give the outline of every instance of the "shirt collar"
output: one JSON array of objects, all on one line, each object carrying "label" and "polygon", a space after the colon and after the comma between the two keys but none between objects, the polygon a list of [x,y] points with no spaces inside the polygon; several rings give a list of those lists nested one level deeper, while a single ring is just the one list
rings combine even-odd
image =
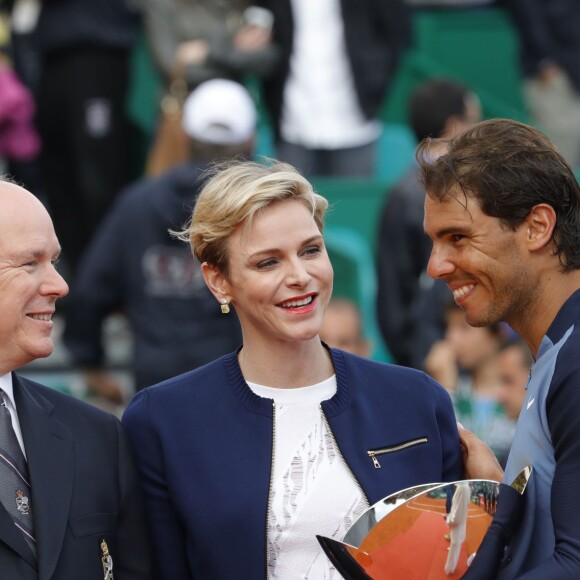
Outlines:
[{"label": "shirt collar", "polygon": [[5,401],[7,406],[11,406],[14,410],[16,407],[14,397],[12,377],[12,373],[8,373],[0,377],[0,390],[4,392],[4,396],[8,398],[8,401]]},{"label": "shirt collar", "polygon": [[571,326],[578,323],[580,320],[580,290],[576,290],[565,302],[560,309],[550,326],[546,334],[552,344],[558,343]]}]

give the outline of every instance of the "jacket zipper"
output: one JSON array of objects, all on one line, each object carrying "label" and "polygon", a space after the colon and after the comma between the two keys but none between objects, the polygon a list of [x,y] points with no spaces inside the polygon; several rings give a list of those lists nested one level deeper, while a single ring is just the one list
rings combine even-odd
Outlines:
[{"label": "jacket zipper", "polygon": [[416,439],[390,447],[372,450],[367,451],[368,456],[372,459],[374,466],[377,469],[382,468],[376,456],[396,452],[414,446],[428,443],[428,437],[422,437],[417,439]]},{"label": "jacket zipper", "polygon": [[267,503],[266,520],[266,533],[265,537],[266,541],[266,580],[268,580],[269,574],[268,575],[269,555],[269,519],[271,507],[271,496],[274,471],[275,450],[276,438],[276,424],[275,420],[276,414],[275,407],[275,403],[273,400],[272,405],[273,414],[272,415],[272,450],[271,454],[270,477],[269,482]]},{"label": "jacket zipper", "polygon": [[322,406],[320,404],[320,408],[325,425],[331,438],[334,443],[335,447],[340,458],[344,464],[351,475],[355,483],[366,502],[368,507],[371,505],[368,497],[355,475],[350,466],[344,457],[341,451]]}]

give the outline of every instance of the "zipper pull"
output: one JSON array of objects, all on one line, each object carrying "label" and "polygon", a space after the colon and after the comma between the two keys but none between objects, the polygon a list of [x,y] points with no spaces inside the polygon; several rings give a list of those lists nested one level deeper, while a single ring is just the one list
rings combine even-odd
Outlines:
[{"label": "zipper pull", "polygon": [[367,451],[367,452],[369,456],[372,460],[375,468],[377,469],[381,468],[381,466],[376,456],[374,451]]}]

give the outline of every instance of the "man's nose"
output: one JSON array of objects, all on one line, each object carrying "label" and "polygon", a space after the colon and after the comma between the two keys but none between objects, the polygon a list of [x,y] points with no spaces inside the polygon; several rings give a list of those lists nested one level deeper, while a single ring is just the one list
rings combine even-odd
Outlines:
[{"label": "man's nose", "polygon": [[430,256],[427,267],[427,272],[429,276],[435,279],[441,278],[451,273],[455,270],[455,266],[449,256],[447,251],[438,244],[434,244]]},{"label": "man's nose", "polygon": [[62,276],[52,264],[52,270],[48,279],[45,284],[45,292],[48,294],[54,295],[58,298],[61,298],[67,295],[69,291],[69,287],[68,285]]}]

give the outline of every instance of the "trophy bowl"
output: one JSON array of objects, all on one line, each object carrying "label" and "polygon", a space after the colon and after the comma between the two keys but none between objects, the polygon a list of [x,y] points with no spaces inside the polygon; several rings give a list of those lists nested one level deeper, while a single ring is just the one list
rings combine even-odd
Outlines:
[{"label": "trophy bowl", "polygon": [[366,510],[349,530],[342,541],[321,536],[316,536],[326,554],[340,574],[347,580],[452,580],[460,578],[468,569],[492,521],[503,493],[522,496],[532,469],[527,467],[510,486],[491,480],[463,480],[450,483],[433,483],[405,489],[384,498]]}]

